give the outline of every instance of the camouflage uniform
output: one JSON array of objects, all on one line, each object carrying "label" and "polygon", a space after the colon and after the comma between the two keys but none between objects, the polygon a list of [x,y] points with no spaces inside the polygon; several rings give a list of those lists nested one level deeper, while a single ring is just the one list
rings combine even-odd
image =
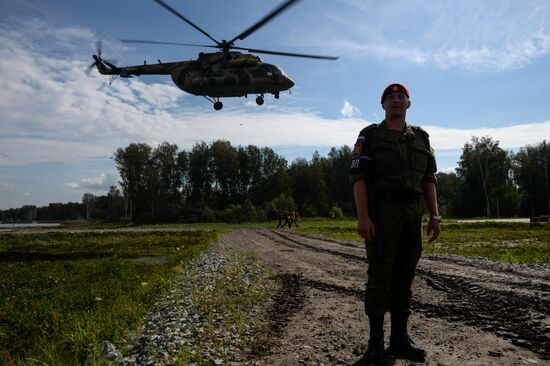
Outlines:
[{"label": "camouflage uniform", "polygon": [[403,131],[396,131],[388,129],[385,122],[368,126],[361,131],[354,149],[350,172],[350,181],[353,185],[357,179],[366,178],[371,190],[368,197],[374,197],[374,204],[377,213],[368,211],[370,215],[376,217],[376,235],[379,236],[383,248],[375,248],[374,241],[365,241],[369,267],[365,298],[365,310],[368,315],[380,315],[388,311],[408,314],[411,300],[411,287],[422,248],[421,220],[424,209],[422,183],[427,182],[437,182],[435,177],[436,167],[435,157],[426,132],[420,128],[406,124]]}]

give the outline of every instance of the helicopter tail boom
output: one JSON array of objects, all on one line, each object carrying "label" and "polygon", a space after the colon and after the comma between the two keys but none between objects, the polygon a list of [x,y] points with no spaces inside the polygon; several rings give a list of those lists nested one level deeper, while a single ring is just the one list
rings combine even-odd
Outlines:
[{"label": "helicopter tail boom", "polygon": [[144,75],[170,75],[174,69],[187,66],[190,63],[185,61],[179,62],[160,63],[156,64],[148,64],[145,62],[141,65],[119,67],[110,62],[103,59],[99,56],[93,55],[95,62],[94,64],[102,75],[118,75],[121,77],[128,77]]},{"label": "helicopter tail boom", "polygon": [[120,69],[118,68],[113,64],[107,61],[105,61],[100,57],[101,56],[93,55],[93,57],[95,61],[95,65],[100,73],[104,75],[115,75],[119,74]]}]

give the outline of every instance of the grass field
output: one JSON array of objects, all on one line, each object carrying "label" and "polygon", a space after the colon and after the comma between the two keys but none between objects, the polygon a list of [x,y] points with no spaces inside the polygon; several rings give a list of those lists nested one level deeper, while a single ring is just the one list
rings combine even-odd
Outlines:
[{"label": "grass field", "polygon": [[[437,241],[430,243],[424,241],[424,253],[430,253],[449,254],[484,257],[494,260],[518,263],[545,263],[550,264],[550,224],[539,224],[533,225],[526,223],[485,222],[459,223],[455,221],[443,222],[441,233]],[[356,232],[356,220],[340,220],[336,221],[322,220],[302,220],[297,231],[306,234],[320,234],[335,238],[358,241],[363,240]]]},{"label": "grass field", "polygon": [[192,258],[202,251],[218,234],[214,231],[104,231],[96,231],[73,233],[61,230],[44,233],[30,232],[1,233],[0,238],[0,365],[38,364],[59,365],[100,364],[98,347],[103,340],[116,342],[129,333],[137,331],[145,314],[159,293],[165,290],[174,274],[178,271]]}]

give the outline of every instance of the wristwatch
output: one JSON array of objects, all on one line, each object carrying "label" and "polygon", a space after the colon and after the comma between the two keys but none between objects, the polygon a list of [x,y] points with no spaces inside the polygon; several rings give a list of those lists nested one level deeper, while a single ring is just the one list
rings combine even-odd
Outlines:
[{"label": "wristwatch", "polygon": [[431,219],[433,219],[437,221],[441,222],[442,218],[440,215],[433,215],[432,214]]}]

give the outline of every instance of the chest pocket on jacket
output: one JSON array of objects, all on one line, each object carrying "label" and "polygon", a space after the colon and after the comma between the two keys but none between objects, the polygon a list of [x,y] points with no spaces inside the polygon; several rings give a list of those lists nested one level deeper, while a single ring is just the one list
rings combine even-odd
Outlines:
[{"label": "chest pocket on jacket", "polygon": [[385,176],[391,174],[396,171],[397,167],[396,166],[399,162],[399,155],[398,150],[393,142],[385,141],[380,141],[373,145],[371,149],[376,169],[376,171],[379,176]]},{"label": "chest pocket on jacket", "polygon": [[410,146],[410,151],[411,167],[416,171],[420,173],[425,173],[427,166],[429,157],[429,153],[425,145],[417,140],[415,140]]}]

